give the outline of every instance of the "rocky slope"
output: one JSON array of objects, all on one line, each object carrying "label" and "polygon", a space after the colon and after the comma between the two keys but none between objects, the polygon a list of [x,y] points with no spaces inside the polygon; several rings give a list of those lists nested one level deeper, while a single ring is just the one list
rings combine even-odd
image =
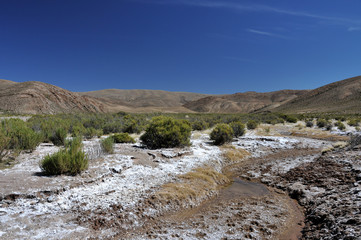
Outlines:
[{"label": "rocky slope", "polygon": [[215,96],[211,96],[187,103],[184,106],[189,109],[197,112],[216,113],[247,113],[262,109],[263,110],[269,110],[279,106],[295,98],[308,92],[307,90],[282,90],[280,91],[271,92],[263,93],[253,92],[237,93],[229,95]]},{"label": "rocky slope", "polygon": [[79,95],[58,87],[48,84],[40,82],[25,82],[19,83],[3,80],[0,83],[0,109],[3,111],[7,111],[26,114],[45,114],[64,113],[87,112],[103,112],[107,111],[107,105],[94,98]]},{"label": "rocky slope", "polygon": [[9,80],[1,79],[0,80],[0,89],[3,89],[11,86],[17,83]]},{"label": "rocky slope", "polygon": [[361,113],[361,76],[358,76],[329,84],[313,90],[296,98],[281,106],[275,109],[276,111],[283,112],[299,113],[310,112],[333,112],[356,113]]},{"label": "rocky slope", "polygon": [[87,92],[80,92],[79,94],[98,98],[105,99],[110,102],[120,105],[136,108],[147,107],[179,107],[188,102],[196,100],[207,96],[209,95],[204,94],[185,92],[173,92],[158,90],[131,90],[109,89],[104,90],[95,91]]}]

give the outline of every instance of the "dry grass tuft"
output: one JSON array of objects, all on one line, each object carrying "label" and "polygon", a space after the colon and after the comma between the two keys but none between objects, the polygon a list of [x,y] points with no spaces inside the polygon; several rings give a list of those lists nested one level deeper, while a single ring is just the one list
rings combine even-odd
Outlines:
[{"label": "dry grass tuft", "polygon": [[349,137],[347,136],[342,136],[331,134],[330,132],[317,129],[311,129],[305,128],[300,131],[292,131],[291,134],[293,136],[310,138],[315,139],[333,141],[348,141]]},{"label": "dry grass tuft", "polygon": [[241,148],[237,148],[231,145],[225,145],[220,148],[223,150],[223,156],[228,162],[232,163],[237,162],[251,155],[247,150]]},{"label": "dry grass tuft", "polygon": [[255,134],[259,136],[277,136],[281,135],[277,132],[277,128],[279,128],[279,126],[283,126],[283,124],[272,125],[268,124],[261,124],[256,130]]},{"label": "dry grass tuft", "polygon": [[348,143],[344,141],[339,141],[333,144],[334,149],[335,148],[337,148],[341,149],[346,147],[347,145],[348,147]]},{"label": "dry grass tuft", "polygon": [[167,184],[163,185],[161,190],[156,194],[158,199],[163,200],[171,201],[172,200],[184,201],[185,200],[192,200],[203,199],[210,193],[216,190],[219,186],[230,182],[230,180],[224,175],[215,171],[215,170],[210,167],[203,168],[198,168],[193,171],[180,176],[181,182]]},{"label": "dry grass tuft", "polygon": [[157,193],[158,198],[164,200],[173,200],[177,199],[182,201],[183,200],[196,198],[196,196],[200,193],[195,191],[192,186],[186,183],[182,183],[178,182],[180,183],[170,183],[163,185],[162,189],[158,192]]}]

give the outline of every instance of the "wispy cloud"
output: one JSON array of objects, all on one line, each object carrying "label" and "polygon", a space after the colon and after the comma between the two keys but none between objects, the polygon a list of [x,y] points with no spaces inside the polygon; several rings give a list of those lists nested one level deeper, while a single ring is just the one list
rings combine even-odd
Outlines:
[{"label": "wispy cloud", "polygon": [[287,37],[277,34],[269,32],[257,30],[255,29],[246,29],[246,31],[251,33],[265,36],[280,38],[282,38],[286,39]]},{"label": "wispy cloud", "polygon": [[348,30],[349,32],[360,31],[361,31],[361,27],[349,27]]},{"label": "wispy cloud", "polygon": [[[209,8],[222,8],[241,11],[266,12],[286,15],[302,17],[316,19],[331,22],[334,24],[343,25],[361,25],[361,19],[352,19],[339,17],[329,16],[322,15],[299,11],[294,11],[292,10],[273,7],[266,5],[249,5],[233,2],[222,1],[216,0],[218,1],[204,0],[171,0],[173,1],[167,0],[148,0],[145,2],[148,2],[160,4],[175,5],[175,4]],[[140,1],[145,1],[143,0],[137,0]]]}]

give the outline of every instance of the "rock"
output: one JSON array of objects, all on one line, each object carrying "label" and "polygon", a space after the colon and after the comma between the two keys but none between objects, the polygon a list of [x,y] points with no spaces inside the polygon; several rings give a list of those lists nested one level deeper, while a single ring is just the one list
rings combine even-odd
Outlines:
[{"label": "rock", "polygon": [[300,182],[295,182],[295,183],[288,187],[289,192],[291,197],[297,200],[299,200],[303,197],[305,196],[305,188],[307,187]]},{"label": "rock", "polygon": [[122,169],[120,168],[118,169],[112,168],[109,169],[114,173],[120,174],[122,171]]},{"label": "rock", "polygon": [[174,158],[179,156],[178,153],[171,151],[162,151],[161,154],[163,157],[168,158]]}]

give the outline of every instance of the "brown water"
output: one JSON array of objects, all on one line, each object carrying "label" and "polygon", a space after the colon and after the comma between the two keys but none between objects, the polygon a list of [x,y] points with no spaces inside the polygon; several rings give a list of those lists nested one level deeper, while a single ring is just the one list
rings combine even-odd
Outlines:
[{"label": "brown water", "polygon": [[221,199],[227,200],[234,199],[242,197],[260,197],[266,195],[270,193],[266,186],[262,184],[248,181],[245,181],[238,178],[235,178],[233,183],[228,187],[220,191],[218,198]]}]

